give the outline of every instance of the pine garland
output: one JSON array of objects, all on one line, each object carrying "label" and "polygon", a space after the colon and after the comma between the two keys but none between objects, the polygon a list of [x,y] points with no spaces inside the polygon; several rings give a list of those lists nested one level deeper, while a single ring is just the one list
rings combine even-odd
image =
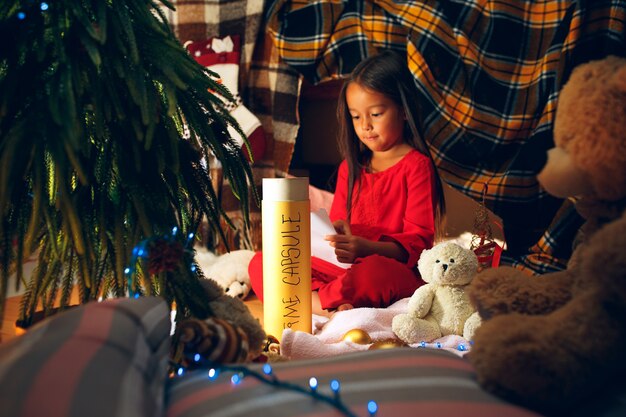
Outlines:
[{"label": "pine garland", "polygon": [[[68,304],[72,285],[78,288],[80,302],[126,294],[129,290],[124,269],[131,259],[133,247],[141,240],[164,234],[177,227],[183,235],[194,233],[205,215],[216,233],[223,235],[220,218],[232,225],[220,206],[203,163],[212,152],[222,164],[224,173],[246,216],[249,210],[247,187],[253,183],[252,172],[242,152],[226,132],[228,124],[245,136],[215,93],[233,101],[231,93],[216,80],[217,75],[197,64],[177,41],[159,7],[172,7],[164,0],[56,0],[49,3],[9,0],[0,3],[0,234],[0,316],[3,312],[11,266],[26,287],[20,317],[27,322],[39,305],[51,309],[59,294],[62,309]],[[210,315],[195,272],[180,269],[175,276],[177,290],[166,293],[172,286],[162,286],[163,296],[200,318]],[[28,282],[23,278],[22,261],[35,251],[39,251],[38,266]]]}]

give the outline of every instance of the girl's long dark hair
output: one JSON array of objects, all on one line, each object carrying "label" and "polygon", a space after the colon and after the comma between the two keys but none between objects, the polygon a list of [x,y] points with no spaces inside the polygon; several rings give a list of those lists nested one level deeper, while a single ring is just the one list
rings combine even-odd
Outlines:
[{"label": "girl's long dark hair", "polygon": [[408,68],[406,58],[393,50],[388,50],[367,58],[359,63],[345,81],[340,92],[337,114],[339,125],[338,140],[340,153],[347,162],[348,172],[347,215],[349,222],[352,205],[354,184],[359,184],[361,168],[368,165],[371,155],[371,151],[361,143],[354,129],[351,116],[346,101],[346,91],[349,84],[356,83],[365,88],[382,94],[392,100],[403,109],[406,116],[407,123],[404,140],[419,152],[428,157],[433,165],[435,178],[435,190],[438,196],[435,202],[435,214],[436,236],[440,235],[443,231],[445,215],[445,201],[442,183],[432,156],[418,126],[418,119],[419,106],[413,77]]}]

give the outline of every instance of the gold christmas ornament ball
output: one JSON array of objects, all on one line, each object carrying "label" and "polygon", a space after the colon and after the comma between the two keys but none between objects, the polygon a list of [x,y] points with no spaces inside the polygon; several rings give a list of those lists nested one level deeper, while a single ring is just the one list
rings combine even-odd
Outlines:
[{"label": "gold christmas ornament ball", "polygon": [[368,333],[361,329],[356,329],[350,330],[343,335],[343,340],[348,341],[359,344],[368,344],[372,343],[371,337]]},{"label": "gold christmas ornament ball", "polygon": [[376,341],[370,346],[368,350],[373,350],[388,349],[402,347],[407,346],[405,343],[400,340],[396,339],[386,339],[384,340]]}]

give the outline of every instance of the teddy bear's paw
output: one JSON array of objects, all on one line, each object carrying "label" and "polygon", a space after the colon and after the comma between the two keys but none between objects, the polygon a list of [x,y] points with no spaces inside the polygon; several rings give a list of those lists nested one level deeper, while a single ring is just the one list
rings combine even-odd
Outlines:
[{"label": "teddy bear's paw", "polygon": [[473,340],[475,332],[482,323],[482,320],[478,312],[474,312],[465,322],[463,330],[463,337],[468,340]]},{"label": "teddy bear's paw", "polygon": [[468,294],[471,302],[479,313],[483,320],[487,320],[495,316],[513,313],[520,313],[528,315],[543,315],[554,311],[566,304],[571,298],[572,274],[567,271],[562,271],[544,275],[539,277],[528,275],[510,267],[503,267],[485,270],[478,274],[468,288]]},{"label": "teddy bear's paw", "polygon": [[418,318],[409,314],[399,314],[392,319],[392,330],[396,335],[399,338],[407,344],[415,344],[424,341],[429,342],[442,336],[441,331],[438,325],[423,319]]},{"label": "teddy bear's paw", "polygon": [[519,305],[520,287],[530,278],[521,272],[510,267],[503,266],[498,268],[484,270],[477,274],[471,283],[468,288],[468,294],[471,302],[478,312],[483,320],[488,320],[495,316],[506,314],[516,311],[516,306]]},{"label": "teddy bear's paw", "polygon": [[478,381],[484,389],[509,400],[542,411],[554,411],[573,401],[578,390],[574,388],[574,381],[580,380],[579,358],[573,348],[553,338],[554,333],[547,329],[555,327],[546,316],[524,316],[517,314],[495,317],[484,324],[475,332],[473,347],[468,357],[475,369]]}]

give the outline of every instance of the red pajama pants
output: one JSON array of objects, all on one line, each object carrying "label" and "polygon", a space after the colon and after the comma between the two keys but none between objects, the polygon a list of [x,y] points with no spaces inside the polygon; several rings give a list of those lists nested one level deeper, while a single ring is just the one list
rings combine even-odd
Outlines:
[{"label": "red pajama pants", "polygon": [[[417,288],[424,284],[417,272],[396,260],[378,255],[372,255],[364,258],[360,258],[348,269],[344,269],[315,257],[311,259],[312,275],[312,290],[317,291],[320,299],[322,308],[327,309],[332,309],[346,303],[351,304],[355,307],[374,307],[379,308],[386,307],[403,298],[410,297]],[[260,300],[263,301],[263,277],[262,252],[257,252],[249,264],[249,272],[252,289]]]}]

